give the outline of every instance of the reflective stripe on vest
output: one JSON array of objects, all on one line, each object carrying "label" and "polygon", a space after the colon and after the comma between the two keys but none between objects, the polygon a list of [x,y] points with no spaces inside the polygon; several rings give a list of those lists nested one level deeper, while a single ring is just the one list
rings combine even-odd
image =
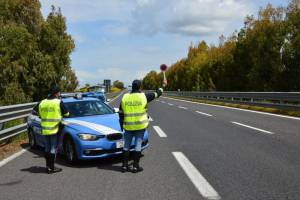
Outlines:
[{"label": "reflective stripe on vest", "polygon": [[59,127],[59,123],[60,123],[62,119],[60,107],[60,100],[58,99],[44,99],[39,105],[39,114],[41,118],[41,122],[42,132],[43,135],[49,135],[56,134],[58,131]]},{"label": "reflective stripe on vest", "polygon": [[42,122],[59,122],[63,119],[59,118],[61,119],[41,119]]},{"label": "reflective stripe on vest", "polygon": [[59,126],[59,124],[55,125],[54,127],[50,127],[42,126],[42,129],[45,130],[53,130],[58,128]]},{"label": "reflective stripe on vest", "polygon": [[146,110],[147,104],[147,99],[144,93],[128,93],[123,96],[121,104],[122,104],[122,108],[124,115],[123,127],[124,129],[129,131],[140,130],[147,128],[149,122],[148,121],[147,108]]}]

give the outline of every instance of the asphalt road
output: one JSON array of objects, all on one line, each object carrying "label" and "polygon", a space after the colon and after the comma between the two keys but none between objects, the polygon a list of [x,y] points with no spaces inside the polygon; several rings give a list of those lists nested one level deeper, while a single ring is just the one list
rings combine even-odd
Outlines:
[{"label": "asphalt road", "polygon": [[[150,141],[150,146],[144,153],[141,163],[144,168],[143,172],[137,174],[127,173],[123,174],[119,172],[121,163],[120,157],[83,162],[75,166],[68,166],[63,159],[58,159],[58,165],[63,168],[63,172],[50,175],[44,173],[44,159],[40,150],[28,151],[19,157],[0,168],[0,200],[17,199],[66,199],[99,199],[103,200],[162,199],[178,200],[189,199],[264,200],[300,200],[300,120],[215,106],[204,105],[165,98],[160,99],[149,104],[149,114],[153,120],[149,125]],[[110,104],[118,107],[120,97]]]}]

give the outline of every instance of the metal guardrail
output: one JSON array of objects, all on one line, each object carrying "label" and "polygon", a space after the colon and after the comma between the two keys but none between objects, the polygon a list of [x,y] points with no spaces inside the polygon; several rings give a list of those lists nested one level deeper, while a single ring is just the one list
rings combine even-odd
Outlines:
[{"label": "metal guardrail", "polygon": [[300,92],[200,92],[178,91],[165,91],[164,94],[166,96],[185,97],[204,100],[210,100],[231,103],[245,104],[254,105],[273,108],[284,109],[296,110],[300,110]]},{"label": "metal guardrail", "polygon": [[[20,104],[16,105],[4,106],[0,107],[0,142],[15,136],[19,134],[27,131],[27,124],[25,123],[20,124],[7,128],[4,129],[4,124],[8,122],[20,119],[24,119],[24,120],[28,117],[31,112],[33,108],[37,103],[35,102],[33,103]],[[120,92],[116,92],[114,93],[108,93],[106,94],[107,98],[112,98],[120,94]]]},{"label": "metal guardrail", "polygon": [[10,138],[26,131],[27,129],[27,125],[28,124],[24,123],[17,125],[4,129],[4,124],[8,122],[20,119],[24,119],[27,118],[30,113],[32,109],[36,104],[37,103],[28,103],[24,104],[20,104],[16,105],[4,106],[0,107],[0,141],[2,141]]}]

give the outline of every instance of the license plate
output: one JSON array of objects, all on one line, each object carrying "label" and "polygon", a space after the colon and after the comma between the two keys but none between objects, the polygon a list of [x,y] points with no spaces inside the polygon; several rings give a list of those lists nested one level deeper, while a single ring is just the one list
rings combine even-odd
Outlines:
[{"label": "license plate", "polygon": [[124,146],[124,141],[117,141],[116,144],[116,148],[123,148]]}]

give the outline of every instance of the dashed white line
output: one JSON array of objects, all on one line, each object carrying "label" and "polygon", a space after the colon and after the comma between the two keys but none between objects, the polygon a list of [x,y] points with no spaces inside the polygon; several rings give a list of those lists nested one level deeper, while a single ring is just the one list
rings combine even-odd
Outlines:
[{"label": "dashed white line", "polygon": [[168,103],[168,105],[173,106],[175,104]]},{"label": "dashed white line", "polygon": [[196,111],[196,113],[207,116],[212,117],[212,115],[210,114],[198,111]]},{"label": "dashed white line", "polygon": [[260,114],[272,116],[284,118],[298,120],[300,120],[300,117],[295,117],[283,115],[270,113],[258,111],[243,109],[239,108],[227,107],[228,106],[215,105],[203,103],[196,102],[184,100],[168,97],[162,97],[166,99],[170,99],[172,100],[186,102],[194,104],[204,105],[208,106],[224,108],[234,110],[236,110],[248,112]]},{"label": "dashed white line", "polygon": [[4,166],[6,164],[11,161],[20,156],[27,151],[28,148],[24,149],[22,149],[22,150],[16,153],[5,159],[0,162],[0,167]]},{"label": "dashed white line", "polygon": [[188,109],[186,107],[178,106],[178,108],[186,110]]},{"label": "dashed white line", "polygon": [[167,103],[165,101],[161,101],[161,103]]},{"label": "dashed white line", "polygon": [[272,132],[268,131],[254,127],[247,125],[237,122],[231,122],[234,124],[245,127],[255,130],[265,133],[270,134],[275,134]]},{"label": "dashed white line", "polygon": [[154,130],[156,131],[159,136],[164,138],[167,137],[167,136],[163,130],[158,126],[153,126]]},{"label": "dashed white line", "polygon": [[172,152],[172,153],[186,174],[200,193],[204,198],[211,200],[220,200],[221,198],[217,192],[215,190],[209,183],[201,174],[196,168],[188,159],[182,152]]}]

